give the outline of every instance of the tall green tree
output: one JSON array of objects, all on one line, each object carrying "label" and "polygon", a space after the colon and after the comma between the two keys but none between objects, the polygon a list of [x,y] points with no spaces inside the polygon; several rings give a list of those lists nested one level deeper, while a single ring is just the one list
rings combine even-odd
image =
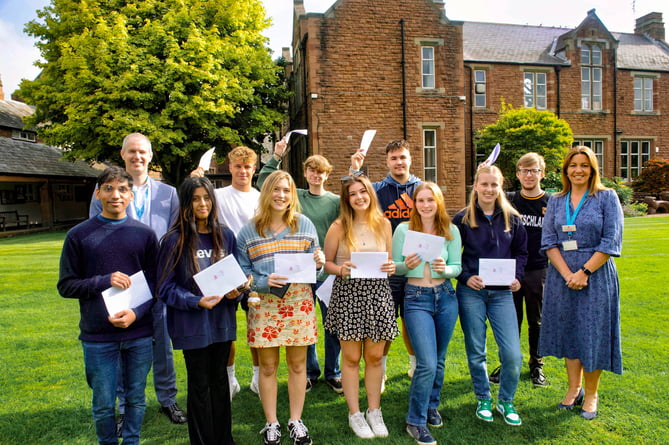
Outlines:
[{"label": "tall green tree", "polygon": [[546,162],[548,172],[559,170],[563,159],[573,141],[573,134],[569,125],[565,120],[558,118],[553,112],[537,110],[533,108],[515,108],[503,102],[500,116],[497,122],[487,126],[478,132],[477,151],[480,159],[485,159],[498,142],[501,147],[500,155],[495,163],[502,171],[508,184],[515,184],[515,166],[518,159],[527,152],[535,152],[543,156]]},{"label": "tall green tree", "polygon": [[280,65],[272,61],[266,38],[260,34],[269,24],[260,0],[52,0],[51,4],[38,12],[39,19],[28,23],[24,30],[37,38],[43,61],[41,75],[34,81],[23,80],[18,94],[37,109],[27,123],[38,126],[38,133],[49,144],[64,147],[68,158],[74,159],[119,161],[121,139],[130,132],[140,131],[153,141],[154,160],[168,182],[178,184],[187,173],[196,166],[199,156],[214,145],[219,160],[232,146],[242,144],[257,148],[264,137],[280,124],[288,94],[283,85]]}]

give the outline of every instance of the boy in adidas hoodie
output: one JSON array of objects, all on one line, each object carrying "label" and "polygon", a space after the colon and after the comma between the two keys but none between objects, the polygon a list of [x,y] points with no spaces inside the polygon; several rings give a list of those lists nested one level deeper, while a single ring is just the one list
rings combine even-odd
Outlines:
[{"label": "boy in adidas hoodie", "polygon": [[[410,146],[406,140],[398,139],[388,143],[386,147],[386,162],[389,172],[383,180],[373,183],[380,207],[385,217],[390,220],[393,232],[400,223],[408,220],[411,210],[414,206],[413,197],[415,188],[423,181],[410,173],[411,159]],[[404,290],[407,278],[399,276],[389,277],[396,312],[403,320],[404,312]],[[361,174],[360,169],[364,163],[365,155],[362,150],[358,150],[351,158],[351,166],[349,170],[352,175]],[[408,373],[411,378],[415,367],[415,356],[406,330],[402,323],[402,334],[404,342],[410,357],[410,368]],[[383,360],[385,382],[385,373],[386,359],[391,342],[387,342]]]}]

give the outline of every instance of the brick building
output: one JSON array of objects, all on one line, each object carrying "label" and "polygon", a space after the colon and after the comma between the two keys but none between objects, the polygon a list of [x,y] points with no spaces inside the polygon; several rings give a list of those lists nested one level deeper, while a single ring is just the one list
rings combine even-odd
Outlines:
[{"label": "brick building", "polygon": [[549,110],[569,122],[577,143],[593,146],[601,160],[604,176],[635,177],[643,160],[656,156],[669,157],[669,123],[666,111],[669,105],[669,48],[666,43],[661,13],[652,13],[638,19],[635,34],[610,32],[591,9],[581,24],[573,29],[455,21],[447,19],[443,2],[435,0],[389,0],[381,3],[362,0],[338,0],[324,13],[306,13],[302,0],[294,0],[293,52],[284,49],[284,57],[293,62],[288,69],[289,88],[295,93],[290,105],[287,125],[292,129],[308,128],[308,138],[291,138],[292,149],[286,166],[301,179],[299,164],[308,155],[318,153],[328,157],[335,167],[330,186],[336,192],[338,177],[346,174],[350,154],[354,152],[365,129],[378,130],[365,165],[372,180],[379,180],[386,174],[384,146],[391,139],[406,138],[413,147],[413,174],[436,181],[443,187],[450,210],[465,206],[465,190],[476,165],[476,131],[498,119],[502,98],[514,107],[529,106]]}]

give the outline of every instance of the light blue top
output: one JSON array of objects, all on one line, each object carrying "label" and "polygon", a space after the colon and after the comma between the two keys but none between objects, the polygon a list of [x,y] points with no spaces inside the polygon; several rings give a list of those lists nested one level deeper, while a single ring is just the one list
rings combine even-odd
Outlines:
[{"label": "light blue top", "polygon": [[[458,276],[462,272],[461,257],[462,245],[459,230],[455,225],[450,224],[450,232],[453,239],[444,241],[441,256],[447,264],[443,273],[438,273],[431,269],[431,274],[432,278],[453,278]],[[423,277],[423,274],[425,261],[422,261],[418,266],[413,269],[409,269],[404,262],[405,256],[401,255],[407,230],[409,230],[409,224],[406,222],[398,225],[393,236],[393,260],[396,265],[396,275],[400,275],[417,278]]]}]

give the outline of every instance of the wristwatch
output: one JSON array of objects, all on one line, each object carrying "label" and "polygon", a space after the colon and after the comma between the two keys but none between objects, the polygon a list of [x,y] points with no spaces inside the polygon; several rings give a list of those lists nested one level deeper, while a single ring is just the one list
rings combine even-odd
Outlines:
[{"label": "wristwatch", "polygon": [[582,266],[581,270],[583,271],[586,276],[588,276],[592,275],[592,271],[585,266]]}]

